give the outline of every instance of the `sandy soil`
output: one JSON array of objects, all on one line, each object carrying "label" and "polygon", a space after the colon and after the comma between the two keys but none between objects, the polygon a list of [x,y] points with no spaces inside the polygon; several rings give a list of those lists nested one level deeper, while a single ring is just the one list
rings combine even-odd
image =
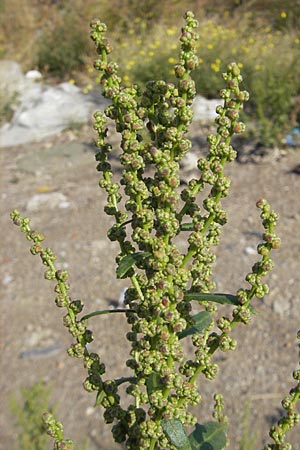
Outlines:
[{"label": "sandy soil", "polygon": [[[105,237],[110,220],[103,212],[106,197],[98,188],[98,174],[95,169],[91,133],[83,129],[66,132],[52,139],[30,145],[1,149],[1,327],[1,425],[0,450],[13,450],[16,438],[16,429],[8,406],[10,394],[19,392],[21,386],[29,386],[41,379],[53,386],[51,401],[57,404],[57,415],[64,423],[67,437],[72,437],[79,445],[88,435],[90,450],[113,450],[119,447],[111,441],[110,428],[103,423],[101,411],[93,408],[94,397],[81,388],[86,375],[80,361],[69,358],[65,350],[72,341],[61,322],[63,312],[54,305],[53,285],[43,279],[43,271],[39,259],[30,255],[28,242],[10,222],[9,213],[14,207],[32,218],[32,226],[46,234],[46,242],[57,254],[60,265],[69,269],[73,298],[83,298],[86,312],[115,304],[127,282],[113,279],[114,261],[117,250]],[[229,213],[229,221],[225,228],[217,253],[218,257],[215,274],[218,292],[234,292],[241,286],[245,286],[244,278],[255,260],[254,250],[260,239],[262,229],[255,203],[258,198],[265,196],[280,215],[278,233],[282,239],[282,247],[274,256],[276,266],[269,278],[271,293],[262,300],[253,302],[260,313],[249,327],[241,326],[234,331],[239,346],[235,352],[218,355],[216,359],[220,366],[220,374],[215,382],[207,383],[205,379],[200,379],[200,390],[203,395],[203,404],[199,411],[199,422],[206,420],[213,392],[220,391],[225,395],[226,410],[231,421],[230,436],[231,440],[230,449],[240,449],[238,444],[242,431],[243,414],[249,402],[252,409],[248,422],[251,432],[258,433],[254,449],[261,449],[269,428],[277,419],[282,411],[280,401],[293,385],[291,374],[298,366],[299,357],[296,333],[300,326],[299,314],[300,298],[299,256],[300,252],[300,175],[291,171],[300,161],[300,150],[273,151],[261,156],[254,153],[250,156],[251,144],[239,154],[243,163],[234,162],[226,172],[233,177],[231,195],[224,203]],[[95,335],[94,348],[101,354],[111,376],[124,375],[127,345],[123,337],[127,330],[127,324],[122,315],[95,317],[90,325]],[[203,129],[195,124],[191,134],[194,144],[194,153],[198,155],[206,151],[203,145]],[[300,450],[300,427],[289,435],[294,450]],[[186,171],[184,177],[192,175]],[[47,202],[42,200],[50,195]]]}]

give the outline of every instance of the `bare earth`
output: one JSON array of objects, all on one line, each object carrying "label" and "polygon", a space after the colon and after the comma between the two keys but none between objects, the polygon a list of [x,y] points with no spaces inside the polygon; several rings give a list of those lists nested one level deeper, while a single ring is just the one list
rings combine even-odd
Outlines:
[{"label": "bare earth", "polygon": [[[66,436],[76,440],[79,449],[85,437],[89,438],[89,450],[113,450],[119,448],[111,439],[109,426],[104,424],[100,409],[93,409],[94,396],[85,392],[81,387],[86,375],[80,360],[70,359],[65,352],[72,341],[61,321],[64,312],[54,305],[53,285],[43,279],[43,269],[38,258],[29,253],[29,244],[9,219],[9,212],[14,208],[31,217],[33,227],[46,234],[46,244],[57,253],[59,266],[69,269],[72,297],[84,299],[86,312],[115,305],[127,281],[114,279],[114,259],[118,250],[105,237],[110,220],[103,212],[105,194],[97,188],[99,175],[95,169],[91,132],[84,128],[80,132],[70,131],[43,142],[19,147],[1,149],[1,304],[1,413],[0,450],[13,450],[17,432],[8,406],[10,394],[19,392],[21,386],[29,386],[42,378],[53,387],[52,400],[57,406],[58,418],[64,423]],[[255,249],[261,238],[262,229],[255,203],[261,197],[266,197],[280,216],[277,231],[282,240],[282,248],[273,254],[276,266],[269,278],[271,292],[264,300],[255,300],[254,305],[261,313],[254,317],[252,325],[238,327],[233,331],[239,345],[235,352],[220,354],[215,358],[220,366],[220,372],[215,382],[208,382],[203,378],[199,379],[203,402],[198,414],[200,423],[208,419],[213,392],[222,391],[225,397],[226,411],[231,421],[229,449],[237,449],[242,430],[243,414],[249,401],[251,408],[249,423],[250,431],[258,434],[254,449],[261,449],[266,440],[269,427],[276,422],[282,411],[280,401],[294,384],[290,373],[298,367],[299,358],[296,334],[300,326],[300,261],[300,175],[291,171],[300,161],[300,150],[275,151],[242,164],[235,162],[226,170],[233,178],[230,198],[223,201],[229,213],[229,221],[223,232],[215,273],[217,291],[234,293],[240,286],[246,286],[244,279],[256,259]],[[123,336],[129,328],[122,314],[91,318],[95,339],[92,346],[103,357],[109,377],[124,375],[128,371],[125,367],[127,343]],[[194,142],[194,151],[199,157],[205,150],[201,143],[203,134],[201,127],[194,124],[191,136]],[[300,450],[300,426],[289,435],[294,450]],[[41,203],[43,195],[56,199],[59,192],[65,196],[57,204]],[[34,195],[39,195],[38,210],[32,203]]]}]

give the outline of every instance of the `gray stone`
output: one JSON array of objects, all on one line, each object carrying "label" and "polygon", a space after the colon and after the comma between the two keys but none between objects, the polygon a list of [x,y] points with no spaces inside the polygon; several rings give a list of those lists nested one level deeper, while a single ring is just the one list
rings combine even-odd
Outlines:
[{"label": "gray stone", "polygon": [[37,83],[35,80],[40,79],[40,73],[36,71],[29,71],[26,76],[23,75],[18,64],[10,61],[4,61],[0,66],[0,88],[8,90],[8,85],[12,93],[16,92],[18,96],[14,115],[10,123],[4,124],[0,129],[0,147],[17,145],[40,140],[52,135],[55,135],[66,129],[78,124],[87,123],[94,111],[98,109],[103,109],[109,102],[101,97],[98,93],[90,93],[86,95],[81,92],[80,88],[70,83],[62,83],[57,86],[48,86],[41,83]]},{"label": "gray stone", "polygon": [[4,125],[0,130],[0,146],[10,146],[27,143],[33,141],[38,141],[46,137],[57,134],[75,124],[86,123],[91,116],[92,111],[97,108],[91,97],[83,94],[78,87],[68,83],[62,83],[55,87],[45,86],[31,82],[27,89],[20,94],[20,105],[13,117],[11,123]]}]

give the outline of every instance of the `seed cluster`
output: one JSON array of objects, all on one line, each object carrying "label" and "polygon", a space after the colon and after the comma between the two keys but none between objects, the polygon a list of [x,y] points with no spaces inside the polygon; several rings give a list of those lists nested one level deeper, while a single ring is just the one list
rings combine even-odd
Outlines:
[{"label": "seed cluster", "polygon": [[[224,174],[225,163],[235,160],[236,154],[230,143],[233,133],[243,133],[245,126],[239,119],[239,113],[249,96],[247,92],[240,89],[242,78],[237,64],[230,64],[223,77],[227,86],[220,92],[225,104],[217,108],[217,133],[208,137],[209,155],[198,160],[199,178],[190,180],[186,189],[180,189],[180,161],[191,148],[191,143],[185,136],[193,117],[191,106],[196,93],[191,71],[196,68],[198,61],[195,51],[198,36],[196,32],[197,22],[189,11],[185,16],[186,24],[182,29],[180,58],[174,69],[178,81],[176,85],[161,80],[148,82],[144,93],[136,86],[122,88],[117,63],[109,62],[108,55],[112,49],[104,35],[107,27],[98,20],[93,21],[91,35],[100,56],[94,65],[102,74],[101,81],[104,96],[112,101],[104,113],[96,112],[94,129],[98,132],[96,160],[100,162],[96,168],[103,174],[99,185],[107,191],[106,213],[115,217],[115,222],[108,233],[109,239],[120,243],[120,252],[116,260],[118,265],[128,256],[143,252],[145,257],[137,259],[135,265],[130,267],[125,276],[131,279],[131,287],[126,290],[125,301],[131,311],[126,314],[131,331],[126,335],[131,344],[131,353],[126,365],[135,372],[126,392],[134,397],[132,409],[143,406],[144,415],[141,424],[131,412],[130,419],[119,416],[119,409],[110,410],[109,421],[118,420],[112,431],[117,442],[126,441],[126,448],[166,448],[166,439],[160,420],[179,418],[184,425],[193,425],[197,419],[187,412],[189,406],[199,404],[200,398],[195,378],[202,372],[209,379],[216,377],[217,365],[211,361],[212,354],[219,348],[223,351],[234,349],[237,343],[228,334],[236,323],[250,320],[249,302],[253,296],[267,289],[264,284],[259,291],[259,278],[266,273],[267,259],[263,268],[257,262],[256,277],[252,281],[255,287],[249,293],[245,290],[246,300],[235,308],[232,319],[222,317],[216,322],[221,334],[211,332],[214,322],[201,335],[197,333],[191,339],[196,348],[194,360],[186,360],[179,334],[192,325],[191,304],[184,295],[189,285],[192,292],[209,292],[215,287],[211,279],[215,256],[211,248],[218,244],[221,226],[226,223],[227,216],[221,205],[221,199],[229,194],[230,181]],[[115,122],[116,131],[121,134],[120,161],[123,167],[120,183],[115,183],[110,159],[111,146],[106,140],[108,118]],[[174,241],[177,236],[189,229],[186,253],[181,253]],[[208,185],[212,186],[209,194],[200,207],[197,196]],[[205,306],[209,312],[216,312],[216,306],[207,302]]]},{"label": "seed cluster", "polygon": [[101,392],[101,403],[113,404],[120,399],[117,395],[112,395],[111,391],[106,387],[114,381],[107,381],[103,382],[102,376],[105,372],[105,367],[98,354],[94,353],[88,351],[87,345],[93,341],[93,336],[91,330],[87,329],[87,321],[83,318],[78,320],[77,315],[82,312],[83,304],[81,300],[72,300],[69,294],[68,272],[65,270],[57,270],[54,262],[56,258],[50,248],[43,248],[41,244],[44,239],[43,235],[37,231],[31,230],[30,223],[28,218],[23,218],[16,209],[11,213],[11,217],[15,225],[19,226],[26,236],[28,240],[34,242],[29,251],[34,255],[39,255],[43,264],[47,267],[44,276],[46,280],[55,280],[56,284],[54,290],[56,294],[55,301],[56,305],[61,308],[66,308],[66,313],[63,318],[63,323],[75,340],[68,350],[68,354],[72,357],[81,358],[83,359],[84,366],[87,370],[88,376],[84,382],[84,388],[89,391],[96,391]]},{"label": "seed cluster", "polygon": [[[242,78],[239,67],[233,62],[224,74],[225,88],[220,91],[224,104],[217,107],[216,134],[208,136],[209,150],[207,157],[198,159],[199,176],[190,180],[185,188],[180,187],[180,162],[192,146],[186,135],[193,116],[191,106],[196,93],[191,71],[197,67],[196,44],[198,37],[196,30],[198,24],[191,12],[187,12],[181,34],[181,49],[178,62],[174,68],[178,83],[174,84],[161,80],[148,82],[143,93],[137,85],[123,88],[118,72],[118,65],[107,58],[113,48],[104,35],[107,27],[97,19],[91,23],[91,35],[99,56],[94,65],[100,71],[103,95],[111,101],[104,113],[96,111],[94,128],[97,133],[97,170],[101,173],[100,186],[108,194],[104,210],[114,221],[108,232],[108,238],[119,243],[120,251],[116,258],[117,276],[130,279],[130,286],[125,293],[125,315],[131,330],[125,335],[131,346],[130,356],[125,363],[133,372],[131,377],[122,377],[114,380],[104,379],[105,367],[98,354],[89,352],[88,347],[93,340],[92,332],[87,328],[88,318],[104,312],[95,312],[78,318],[84,306],[81,300],[72,300],[69,295],[68,273],[55,267],[55,257],[51,249],[42,247],[43,236],[30,228],[29,221],[16,210],[11,213],[11,218],[33,243],[30,253],[39,255],[46,268],[45,279],[55,280],[56,306],[67,309],[63,322],[75,340],[68,351],[70,356],[81,358],[89,374],[83,385],[88,392],[97,391],[96,404],[103,406],[105,423],[112,424],[112,434],[117,443],[126,442],[126,450],[157,450],[177,448],[166,431],[165,423],[176,420],[186,427],[196,424],[196,419],[188,409],[200,403],[201,397],[198,391],[197,378],[200,374],[211,380],[217,375],[218,367],[212,358],[217,350],[227,351],[236,349],[236,341],[230,335],[237,323],[248,324],[253,315],[252,299],[265,297],[269,289],[263,279],[274,266],[269,253],[280,246],[280,240],[274,232],[277,217],[265,199],[257,202],[265,232],[257,249],[260,260],[254,264],[246,279],[251,288],[239,289],[232,303],[232,313],[227,317],[218,314],[217,301],[210,294],[215,287],[211,273],[216,258],[212,248],[218,244],[221,228],[227,221],[226,211],[222,207],[221,200],[229,194],[230,180],[225,174],[225,165],[235,159],[236,153],[231,144],[231,138],[236,133],[243,133],[245,126],[239,119],[239,113],[250,95],[241,88]],[[276,446],[267,446],[266,450],[288,448],[283,446],[285,431],[300,420],[294,410],[299,394],[299,384],[282,403],[288,414],[270,431]],[[69,441],[64,441],[60,425],[51,416],[47,417],[48,425],[60,448],[71,448]],[[202,317],[207,321],[200,329],[192,310],[192,299],[201,293]],[[223,398],[216,393],[213,417],[220,423],[226,423]],[[115,122],[115,130],[121,137],[120,149],[113,149],[108,140],[108,120]],[[195,353],[188,359],[181,341],[188,336],[191,340]],[[122,405],[119,389],[120,384],[126,384],[126,392],[131,400],[129,406]],[[115,173],[111,161],[112,151],[117,154],[122,166],[121,174]],[[186,245],[185,251],[180,250],[177,241],[183,234]],[[209,193],[200,204],[198,195],[208,187]],[[294,378],[299,381],[299,371],[295,371]]]}]

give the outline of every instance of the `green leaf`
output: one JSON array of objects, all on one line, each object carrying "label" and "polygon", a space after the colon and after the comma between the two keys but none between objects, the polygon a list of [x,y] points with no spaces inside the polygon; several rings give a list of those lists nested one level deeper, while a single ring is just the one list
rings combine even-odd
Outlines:
[{"label": "green leaf", "polygon": [[[231,294],[217,293],[207,293],[193,292],[189,291],[184,294],[184,299],[188,301],[206,301],[213,302],[221,304],[227,304],[235,306],[240,306],[240,303],[237,296]],[[251,305],[249,305],[249,309],[253,314],[257,314],[259,312]]]},{"label": "green leaf", "polygon": [[120,261],[116,271],[118,279],[124,277],[129,270],[134,264],[138,263],[145,258],[151,255],[151,253],[147,252],[138,252],[136,253],[130,254],[123,257],[121,261]]},{"label": "green leaf", "polygon": [[225,448],[227,439],[226,433],[227,431],[227,425],[223,423],[215,422],[212,421],[202,425],[196,423],[195,429],[188,437],[192,450],[222,450]]},{"label": "green leaf", "polygon": [[189,440],[186,434],[182,424],[179,419],[171,419],[169,420],[162,420],[161,424],[164,432],[168,438],[172,445],[173,445],[179,450],[192,450]]},{"label": "green leaf", "polygon": [[194,229],[194,224],[192,223],[184,223],[180,225],[180,230],[185,231],[193,231]]},{"label": "green leaf", "polygon": [[206,293],[192,292],[188,291],[190,292],[186,292],[184,296],[185,300],[192,301],[192,300],[199,301],[206,301],[215,302],[221,304],[228,304],[237,306],[240,305],[238,298],[238,297],[230,294],[216,293]]},{"label": "green leaf", "polygon": [[161,378],[159,374],[154,372],[152,372],[147,378],[146,385],[148,396],[153,392],[158,390],[162,390],[163,386],[161,382]]},{"label": "green leaf", "polygon": [[178,334],[178,338],[181,339],[185,337],[196,333],[200,333],[207,328],[210,324],[212,320],[211,314],[207,311],[203,311],[198,313],[192,317],[194,323],[191,327],[186,329]]},{"label": "green leaf", "polygon": [[95,311],[94,312],[84,315],[80,320],[82,321],[87,320],[90,318],[95,316],[108,314],[121,313],[125,312],[126,313],[131,312],[135,312],[134,310],[127,308],[124,308],[120,309],[114,309]]}]

